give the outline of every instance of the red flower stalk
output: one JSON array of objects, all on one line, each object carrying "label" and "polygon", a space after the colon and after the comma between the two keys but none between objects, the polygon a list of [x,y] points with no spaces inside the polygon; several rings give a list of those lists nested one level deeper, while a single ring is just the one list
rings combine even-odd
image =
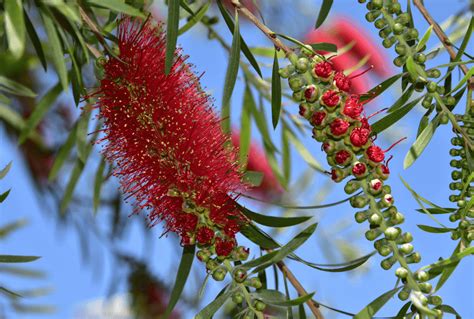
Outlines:
[{"label": "red flower stalk", "polygon": [[224,146],[230,140],[221,130],[219,117],[214,113],[209,97],[204,93],[195,74],[180,50],[176,50],[174,62],[169,75],[164,74],[166,37],[161,27],[155,27],[149,22],[143,24],[126,19],[118,28],[118,46],[120,51],[116,57],[110,57],[104,64],[104,77],[100,83],[97,106],[100,110],[100,117],[104,122],[105,145],[102,152],[108,161],[115,163],[114,175],[120,179],[122,191],[136,199],[136,209],[147,209],[149,221],[153,225],[164,219],[167,231],[177,232],[181,237],[183,244],[193,244],[196,240],[196,233],[199,228],[199,241],[211,242],[209,230],[202,227],[209,226],[219,231],[224,240],[232,240],[244,218],[238,210],[231,195],[246,190],[242,182],[235,150]]}]

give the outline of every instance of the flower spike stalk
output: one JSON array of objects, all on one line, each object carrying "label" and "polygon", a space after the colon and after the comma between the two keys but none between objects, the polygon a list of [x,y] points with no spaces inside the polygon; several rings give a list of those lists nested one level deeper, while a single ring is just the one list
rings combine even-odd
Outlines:
[{"label": "flower spike stalk", "polygon": [[349,178],[344,189],[350,195],[361,189],[363,194],[350,198],[351,206],[362,209],[354,215],[358,223],[368,222],[369,228],[365,235],[367,239],[374,242],[374,247],[384,258],[381,263],[381,267],[387,270],[398,264],[395,273],[404,286],[398,295],[402,301],[411,297],[416,307],[415,311],[421,314],[426,313],[436,316],[441,316],[439,310],[428,309],[428,304],[438,305],[439,297],[432,298],[432,285],[426,281],[430,278],[425,272],[411,272],[409,264],[421,262],[421,255],[413,249],[411,233],[401,231],[400,224],[404,223],[404,217],[395,206],[390,186],[385,183],[390,174],[385,155],[396,143],[385,151],[375,144],[371,127],[364,113],[364,106],[360,99],[360,95],[350,93],[350,81],[346,81],[347,77],[334,69],[331,63],[311,54],[304,50],[296,60],[307,59],[308,69],[304,70],[289,65],[280,71],[281,77],[288,77],[289,86],[293,90],[295,99],[299,104],[299,114],[308,120],[312,127],[313,138],[322,143],[322,148],[327,155],[327,160],[331,167],[331,178],[337,183]]}]

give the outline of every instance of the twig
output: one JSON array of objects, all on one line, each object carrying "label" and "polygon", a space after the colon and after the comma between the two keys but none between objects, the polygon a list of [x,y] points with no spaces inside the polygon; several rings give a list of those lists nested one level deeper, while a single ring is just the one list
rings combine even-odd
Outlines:
[{"label": "twig", "polygon": [[[281,261],[277,263],[278,267],[290,282],[293,286],[297,292],[299,296],[304,296],[308,294],[307,292],[291,271],[289,269],[284,262]],[[312,299],[311,299],[306,302],[309,307],[311,311],[317,319],[324,319],[324,317],[320,311],[318,303]]]},{"label": "twig", "polygon": [[259,21],[257,17],[237,0],[232,0],[232,3],[236,9],[244,15],[270,39],[277,48],[285,52],[286,56],[290,56],[293,50],[284,44],[281,40],[277,38],[276,34],[266,26],[266,25]]},{"label": "twig", "polygon": [[[447,35],[444,32],[438,24],[432,17],[423,4],[421,0],[413,0],[414,4],[418,9],[428,23],[433,26],[433,29],[435,33],[441,41],[441,42],[448,52],[452,60],[456,59],[457,54],[453,47],[453,46]],[[465,64],[459,66],[464,74],[467,74],[469,71]]]},{"label": "twig", "polygon": [[[95,24],[87,14],[81,6],[79,8],[80,15],[85,24],[87,25],[94,34],[97,39],[102,45],[104,48],[108,48],[107,47],[105,39],[100,31]],[[95,58],[99,58],[103,55],[94,47],[87,43],[88,48],[95,57]]]}]

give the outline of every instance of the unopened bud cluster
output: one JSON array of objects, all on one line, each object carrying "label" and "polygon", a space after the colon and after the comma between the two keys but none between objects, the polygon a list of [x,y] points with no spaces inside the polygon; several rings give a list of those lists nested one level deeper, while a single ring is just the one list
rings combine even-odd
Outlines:
[{"label": "unopened bud cluster", "polygon": [[431,292],[431,285],[425,281],[430,278],[417,276],[410,271],[408,264],[419,263],[421,259],[420,254],[414,251],[411,233],[401,231],[400,224],[404,223],[404,217],[394,205],[390,186],[385,184],[390,174],[385,157],[385,151],[373,143],[372,130],[367,118],[363,114],[363,103],[358,95],[348,93],[351,86],[350,79],[341,72],[335,71],[331,63],[320,56],[310,56],[306,54],[292,58],[293,64],[281,69],[280,75],[287,78],[295,100],[299,103],[299,114],[308,120],[312,127],[313,138],[322,143],[322,148],[327,156],[327,161],[332,168],[330,177],[337,183],[349,178],[344,189],[349,195],[361,191],[358,195],[351,197],[350,202],[353,207],[361,209],[355,216],[357,223],[368,222],[369,228],[365,235],[367,239],[374,242],[374,246],[381,256],[385,257],[380,264],[382,268],[388,270],[398,263],[400,267],[396,270],[396,274],[405,285],[398,298],[406,300],[412,291],[408,282],[416,283],[416,288],[413,292],[422,291],[420,299],[424,307],[431,302],[428,296]]},{"label": "unopened bud cluster", "polygon": [[[454,169],[451,174],[453,182],[449,184],[450,189],[456,193],[449,196],[449,200],[456,203],[458,207],[450,216],[450,222],[457,223],[457,227],[452,233],[452,239],[456,240],[460,239],[465,241],[470,242],[474,239],[474,206],[469,204],[474,194],[474,180],[471,175],[474,170],[474,150],[470,148],[462,137],[456,136],[451,139],[451,143],[454,147],[450,151],[450,155],[455,158],[449,163]],[[470,106],[464,115],[460,115],[456,116],[458,121],[471,140],[474,140],[474,101],[471,101]]]},{"label": "unopened bud cluster", "polygon": [[[396,0],[382,1],[384,0],[373,0],[367,2],[366,7],[369,11],[366,15],[366,20],[374,23],[375,28],[380,29],[379,35],[383,40],[382,45],[387,48],[394,46],[395,50],[398,55],[393,61],[394,65],[398,67],[405,67],[408,59],[412,59],[414,63],[414,70],[409,70],[408,81],[412,83],[415,90],[419,92],[427,91],[421,105],[427,109],[427,116],[434,110],[440,114],[440,123],[444,124],[448,123],[449,119],[446,113],[442,112],[442,108],[438,100],[439,99],[446,107],[451,108],[456,104],[456,100],[453,96],[445,94],[445,88],[428,79],[431,78],[439,78],[442,74],[437,68],[427,69],[425,63],[428,58],[423,52],[426,50],[426,45],[418,46],[419,31],[411,25],[411,18],[409,12],[403,12],[400,3]],[[360,3],[365,3],[365,0],[359,0]]]}]

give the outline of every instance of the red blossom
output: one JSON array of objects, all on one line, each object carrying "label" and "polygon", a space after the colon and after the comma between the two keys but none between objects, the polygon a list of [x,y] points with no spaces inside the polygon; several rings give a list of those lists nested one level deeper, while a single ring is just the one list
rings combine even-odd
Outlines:
[{"label": "red blossom", "polygon": [[351,96],[351,97],[347,99],[344,105],[343,114],[347,115],[353,119],[357,119],[359,117],[363,110],[363,104],[360,102],[359,97],[355,96]]},{"label": "red blossom", "polygon": [[369,147],[366,152],[367,156],[371,161],[376,162],[378,163],[383,161],[385,157],[385,153],[380,147],[373,145]]},{"label": "red blossom", "polygon": [[199,243],[203,244],[207,244],[211,243],[211,242],[214,237],[214,231],[208,227],[203,226],[205,227],[200,227],[197,231],[196,238]]},{"label": "red blossom", "polygon": [[350,125],[350,124],[342,119],[338,118],[337,118],[333,120],[333,121],[330,125],[330,129],[332,134],[336,136],[340,136],[346,133]]},{"label": "red blossom", "polygon": [[316,126],[320,126],[325,118],[327,114],[325,112],[321,111],[318,111],[314,113],[311,118],[311,123]]},{"label": "red blossom", "polygon": [[342,91],[348,92],[350,90],[351,86],[351,80],[346,76],[345,76],[343,72],[337,72],[334,78],[335,86]]},{"label": "red blossom", "polygon": [[365,164],[363,163],[357,162],[359,163],[355,163],[352,169],[353,174],[357,176],[364,175],[367,169]]},{"label": "red blossom", "polygon": [[330,107],[334,107],[338,104],[340,100],[340,96],[339,95],[336,91],[328,90],[322,96],[322,101],[326,106]]},{"label": "red blossom", "polygon": [[366,128],[360,127],[353,129],[350,135],[350,140],[352,144],[353,145],[357,147],[361,147],[367,143],[370,135],[370,130]]},{"label": "red blossom", "polygon": [[346,163],[347,161],[351,156],[349,152],[345,150],[341,150],[336,153],[335,158],[336,163],[342,165]]},{"label": "red blossom", "polygon": [[221,130],[219,117],[214,113],[210,99],[201,88],[198,78],[180,50],[176,51],[170,74],[164,74],[166,37],[161,27],[154,27],[150,21],[144,24],[126,19],[118,28],[118,42],[119,52],[116,58],[110,56],[103,66],[104,76],[100,83],[97,106],[100,110],[100,117],[104,122],[103,154],[106,159],[114,164],[114,175],[119,178],[122,190],[136,201],[136,210],[146,209],[152,226],[164,219],[167,229],[181,235],[183,244],[193,243],[197,222],[196,207],[210,211],[211,220],[218,221],[218,226],[224,228],[228,221],[244,221],[230,194],[241,192],[245,187],[241,180],[236,151],[225,147],[229,139]]},{"label": "red blossom", "polygon": [[216,238],[216,242],[215,246],[216,252],[218,256],[227,256],[231,253],[235,246],[235,242],[232,240],[227,240],[221,238],[221,237],[217,237],[219,238]]},{"label": "red blossom", "polygon": [[317,63],[314,68],[314,72],[317,76],[322,78],[325,79],[330,77],[333,71],[333,67],[332,66],[329,62],[323,61],[324,62]]}]

